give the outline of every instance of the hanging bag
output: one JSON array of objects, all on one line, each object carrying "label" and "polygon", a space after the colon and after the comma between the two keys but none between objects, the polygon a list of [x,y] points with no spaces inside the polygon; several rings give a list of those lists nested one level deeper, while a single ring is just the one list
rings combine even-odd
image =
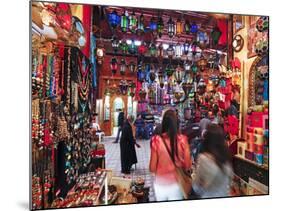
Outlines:
[{"label": "hanging bag", "polygon": [[170,158],[175,167],[176,171],[176,178],[181,189],[182,193],[184,197],[184,199],[188,199],[190,197],[188,197],[191,191],[192,186],[192,182],[191,178],[183,169],[183,168],[176,166],[177,165],[173,162],[172,155],[168,148],[166,143],[162,137],[161,137],[164,144],[167,152],[168,152]]}]

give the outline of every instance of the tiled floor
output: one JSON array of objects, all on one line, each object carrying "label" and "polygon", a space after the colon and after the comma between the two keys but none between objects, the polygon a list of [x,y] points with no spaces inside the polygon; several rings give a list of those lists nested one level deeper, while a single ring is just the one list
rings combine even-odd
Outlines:
[{"label": "tiled floor", "polygon": [[[140,148],[136,148],[138,163],[136,165],[136,170],[134,165],[132,172],[131,170],[131,175],[132,179],[133,179],[138,176],[144,177],[145,181],[145,185],[146,187],[150,187],[149,200],[151,201],[155,201],[155,196],[154,192],[153,183],[154,178],[153,176],[149,171],[150,149],[150,140],[138,140],[139,145],[141,146]],[[106,168],[109,169],[113,170],[114,175],[117,176],[122,176],[121,171],[120,150],[120,144],[111,143],[116,139],[113,137],[104,137],[103,142],[105,144],[106,154]]]}]

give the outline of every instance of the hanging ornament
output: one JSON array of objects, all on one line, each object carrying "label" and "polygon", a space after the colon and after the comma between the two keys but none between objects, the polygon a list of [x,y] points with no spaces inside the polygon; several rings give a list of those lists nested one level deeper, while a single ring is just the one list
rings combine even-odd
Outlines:
[{"label": "hanging ornament", "polygon": [[117,29],[116,28],[120,23],[120,17],[115,10],[114,11],[108,14],[108,20],[110,25],[113,29]]},{"label": "hanging ornament", "polygon": [[186,40],[184,44],[183,45],[183,53],[186,55],[188,55],[189,51],[190,45],[187,40]]},{"label": "hanging ornament", "polygon": [[124,58],[122,58],[120,64],[120,73],[121,75],[125,75],[126,69],[127,67],[126,62]]},{"label": "hanging ornament", "polygon": [[122,95],[126,95],[128,92],[128,84],[126,80],[121,80],[119,84],[119,88]]},{"label": "hanging ornament", "polygon": [[168,26],[168,35],[171,39],[175,34],[175,24],[173,20],[172,21],[172,17],[171,16],[167,24]]},{"label": "hanging ornament", "polygon": [[158,17],[157,27],[157,31],[159,38],[161,38],[164,30],[164,24],[163,20],[161,16]]},{"label": "hanging ornament", "polygon": [[139,63],[138,65],[137,78],[139,82],[144,82],[146,76],[144,70],[142,63]]},{"label": "hanging ornament", "polygon": [[208,43],[209,39],[207,33],[202,31],[199,31],[197,35],[197,38],[198,46],[199,44],[200,48],[204,48],[202,49],[206,48],[206,46]]},{"label": "hanging ornament", "polygon": [[174,73],[174,77],[177,83],[180,84],[183,80],[185,72],[184,72],[183,68],[179,65],[178,65]]},{"label": "hanging ornament", "polygon": [[118,66],[118,62],[116,58],[114,56],[111,60],[110,65],[111,70],[113,74],[116,74]]},{"label": "hanging ornament", "polygon": [[167,54],[169,58],[172,58],[174,55],[174,48],[172,44],[170,44],[166,51],[167,51]]},{"label": "hanging ornament", "polygon": [[205,59],[203,55],[201,55],[201,57],[197,63],[198,66],[201,71],[202,71],[206,68],[207,64],[207,60]]},{"label": "hanging ornament", "polygon": [[129,95],[133,98],[135,95],[136,90],[136,86],[135,83],[131,82],[130,81],[129,88]]},{"label": "hanging ornament", "polygon": [[177,43],[175,47],[175,57],[177,58],[181,58],[182,54],[182,45],[181,47],[180,43]]},{"label": "hanging ornament", "polygon": [[164,73],[161,71],[159,71],[157,75],[158,75],[158,79],[160,88],[163,88],[164,86]]},{"label": "hanging ornament", "polygon": [[169,63],[166,67],[165,71],[167,76],[170,77],[173,75],[174,71],[174,69],[172,65],[170,64]]},{"label": "hanging ornament", "polygon": [[190,27],[190,32],[194,34],[196,34],[198,31],[198,25],[194,22],[193,22]]},{"label": "hanging ornament", "polygon": [[178,18],[176,22],[176,36],[179,37],[180,37],[183,31],[183,26],[182,22],[180,18]]},{"label": "hanging ornament", "polygon": [[157,24],[154,17],[152,17],[150,21],[150,22],[149,26],[150,30],[155,37],[157,34]]},{"label": "hanging ornament", "polygon": [[122,32],[127,32],[129,25],[128,16],[127,11],[124,11],[124,12],[121,17],[121,28]]},{"label": "hanging ornament", "polygon": [[105,50],[102,45],[98,45],[100,46],[97,46],[96,51],[96,56],[97,62],[100,66],[103,62],[104,58],[104,52]]},{"label": "hanging ornament", "polygon": [[201,78],[199,81],[199,82],[197,86],[197,92],[199,95],[203,95],[205,93],[206,89],[206,84],[204,80],[204,79]]},{"label": "hanging ornament", "polygon": [[184,24],[184,32],[187,34],[191,33],[190,32],[190,30],[191,26],[189,21],[187,19]]},{"label": "hanging ornament", "polygon": [[137,25],[137,19],[134,11],[130,16],[129,19],[129,28],[132,33],[136,33]]},{"label": "hanging ornament", "polygon": [[147,51],[146,43],[144,41],[138,48],[138,52],[140,55],[144,55]]},{"label": "hanging ornament", "polygon": [[136,63],[135,65],[134,61],[130,61],[129,65],[128,65],[130,73],[135,73],[136,69]]},{"label": "hanging ornament", "polygon": [[192,63],[191,69],[193,73],[197,73],[198,69],[197,65],[194,63],[193,65]]},{"label": "hanging ornament", "polygon": [[131,43],[129,46],[128,52],[131,54],[135,54],[137,51],[137,45],[136,47],[135,42],[133,39]]},{"label": "hanging ornament", "polygon": [[159,58],[163,58],[164,55],[164,51],[162,43],[160,43],[157,49],[157,57]]},{"label": "hanging ornament", "polygon": [[222,33],[217,26],[215,28],[214,26],[213,32],[212,30],[211,35],[213,42],[214,45],[217,45]]},{"label": "hanging ornament", "polygon": [[152,57],[156,56],[157,50],[157,48],[154,42],[152,42],[149,47],[149,52]]},{"label": "hanging ornament", "polygon": [[117,50],[118,52],[119,45],[119,41],[116,36],[113,36],[111,42],[112,48],[116,54]]},{"label": "hanging ornament", "polygon": [[183,67],[186,72],[189,72],[191,70],[191,66],[189,62],[185,61],[184,62]]},{"label": "hanging ornament", "polygon": [[256,28],[259,32],[263,32],[268,30],[269,26],[269,17],[267,16],[262,16],[257,20],[256,24]]},{"label": "hanging ornament", "polygon": [[140,101],[144,102],[146,99],[146,95],[147,95],[146,91],[142,88],[143,89],[140,89],[139,93]]},{"label": "hanging ornament", "polygon": [[127,52],[129,48],[129,47],[125,39],[123,39],[119,45],[120,50],[124,53],[128,53]]},{"label": "hanging ornament", "polygon": [[143,34],[144,32],[144,17],[142,13],[138,18],[137,25],[137,35],[139,36]]}]

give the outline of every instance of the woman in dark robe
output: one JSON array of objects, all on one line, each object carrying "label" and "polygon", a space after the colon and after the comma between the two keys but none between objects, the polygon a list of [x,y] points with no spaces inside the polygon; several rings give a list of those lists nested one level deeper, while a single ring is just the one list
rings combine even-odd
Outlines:
[{"label": "woman in dark robe", "polygon": [[136,141],[133,135],[132,126],[133,121],[133,117],[129,115],[123,126],[121,138],[120,143],[121,164],[121,172],[125,174],[130,174],[131,167],[132,165],[137,163],[137,159],[135,147]]}]

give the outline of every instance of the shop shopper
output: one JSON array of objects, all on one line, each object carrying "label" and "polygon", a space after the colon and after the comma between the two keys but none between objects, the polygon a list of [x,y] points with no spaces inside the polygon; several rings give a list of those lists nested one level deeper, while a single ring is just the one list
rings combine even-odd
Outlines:
[{"label": "shop shopper", "polygon": [[191,162],[189,146],[188,142],[187,137],[178,133],[177,121],[177,117],[175,111],[171,110],[167,110],[164,114],[162,124],[162,131],[161,135],[156,135],[152,137],[151,142],[151,150],[150,167],[150,171],[155,174],[155,178],[154,185],[156,200],[158,201],[179,200],[183,199],[184,195],[181,187],[178,181],[178,176],[176,170],[176,166],[182,169],[187,172],[191,167]]},{"label": "shop shopper", "polygon": [[122,133],[122,129],[124,122],[124,117],[125,119],[124,114],[124,113],[122,109],[118,110],[120,111],[118,115],[118,120],[117,127],[118,125],[118,130],[117,134],[116,139],[113,143],[118,143],[120,135],[121,131]]},{"label": "shop shopper", "polygon": [[135,119],[134,125],[136,128],[136,138],[139,139],[143,139],[144,137],[144,129],[145,123],[141,116],[142,115],[138,115],[136,121]]},{"label": "shop shopper", "polygon": [[201,152],[198,156],[197,160],[194,174],[192,187],[194,191],[199,198],[225,197],[229,196],[229,188],[232,177],[231,157],[225,141],[224,131],[219,125],[215,124],[209,124],[205,133],[201,148]]},{"label": "shop shopper", "polygon": [[137,159],[135,147],[136,143],[136,141],[133,135],[132,125],[133,123],[133,119],[134,119],[132,115],[129,115],[123,126],[121,138],[120,143],[121,166],[121,172],[127,176],[131,173],[130,172],[132,165],[137,163]]}]

